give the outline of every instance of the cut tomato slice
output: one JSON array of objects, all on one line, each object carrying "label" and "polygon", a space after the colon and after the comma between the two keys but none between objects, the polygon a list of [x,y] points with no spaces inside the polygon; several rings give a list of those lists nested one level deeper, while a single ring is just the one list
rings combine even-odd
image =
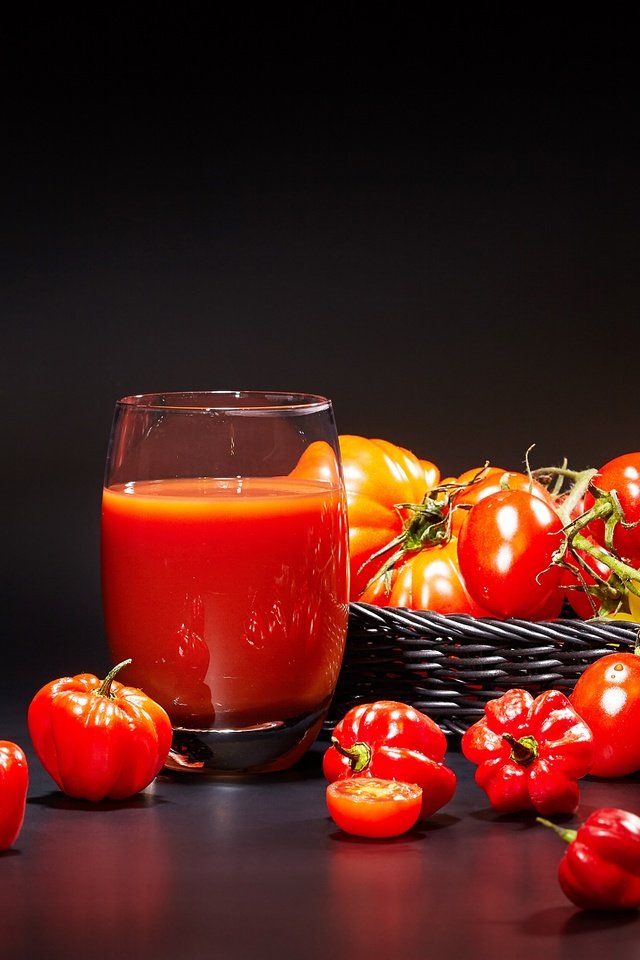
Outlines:
[{"label": "cut tomato slice", "polygon": [[338,827],[344,831],[357,836],[383,838],[401,835],[415,825],[420,814],[422,802],[422,789],[418,785],[372,777],[354,777],[332,782],[327,787],[326,796],[329,813]]}]

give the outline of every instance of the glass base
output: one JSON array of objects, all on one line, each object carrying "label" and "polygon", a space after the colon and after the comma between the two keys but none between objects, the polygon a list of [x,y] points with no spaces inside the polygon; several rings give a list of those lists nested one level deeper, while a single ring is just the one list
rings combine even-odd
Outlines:
[{"label": "glass base", "polygon": [[281,721],[272,721],[242,729],[196,730],[174,727],[172,745],[164,767],[167,772],[203,774],[223,774],[272,772],[288,768],[302,756],[315,740],[322,726],[327,710],[327,705],[323,705],[322,710]]}]

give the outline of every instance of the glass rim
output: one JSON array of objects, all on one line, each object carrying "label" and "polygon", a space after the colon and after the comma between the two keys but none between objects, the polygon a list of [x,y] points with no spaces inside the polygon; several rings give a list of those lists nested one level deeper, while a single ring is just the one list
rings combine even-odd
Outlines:
[{"label": "glass rim", "polygon": [[321,395],[291,391],[229,390],[192,390],[186,391],[148,392],[129,395],[115,401],[118,408],[148,412],[161,410],[179,413],[193,413],[264,414],[288,412],[305,413],[317,412],[330,409],[332,404],[330,399]]}]

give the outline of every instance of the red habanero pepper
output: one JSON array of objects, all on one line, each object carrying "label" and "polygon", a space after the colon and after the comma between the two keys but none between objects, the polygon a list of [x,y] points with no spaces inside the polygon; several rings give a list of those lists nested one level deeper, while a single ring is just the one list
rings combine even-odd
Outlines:
[{"label": "red habanero pepper", "polygon": [[15,843],[22,829],[25,814],[28,785],[28,764],[24,753],[18,745],[9,741],[0,741],[0,851],[7,850]]},{"label": "red habanero pepper", "polygon": [[558,690],[548,690],[535,698],[527,691],[515,688],[486,703],[484,716],[466,730],[460,743],[465,758],[478,765],[475,776],[476,782],[486,793],[493,808],[500,812],[514,812],[532,810],[545,815],[576,812],[579,801],[579,789],[577,781],[590,771],[593,753],[593,736],[589,727],[577,714],[564,694]]},{"label": "red habanero pepper", "polygon": [[456,774],[444,764],[447,745],[445,734],[433,720],[413,707],[399,702],[382,700],[353,707],[334,728],[331,744],[323,756],[323,769],[325,777],[330,781],[356,777],[371,777],[418,785],[422,790],[422,803],[419,819],[425,819],[449,802],[455,792]]},{"label": "red habanero pepper", "polygon": [[553,829],[568,845],[558,868],[558,881],[567,898],[580,908],[587,910],[627,910],[640,908],[640,816],[617,808],[600,808],[591,814],[577,830],[561,828],[543,818],[537,818],[538,822]]},{"label": "red habanero pepper", "polygon": [[163,708],[139,689],[123,685],[114,679],[117,672],[131,661],[127,659],[112,669],[103,681],[91,674],[85,673],[52,681],[41,688],[31,701],[28,712],[28,727],[36,754],[61,791],[74,798],[98,801],[106,798],[118,800],[131,797],[151,783],[164,764],[171,744],[172,730],[169,718]]}]

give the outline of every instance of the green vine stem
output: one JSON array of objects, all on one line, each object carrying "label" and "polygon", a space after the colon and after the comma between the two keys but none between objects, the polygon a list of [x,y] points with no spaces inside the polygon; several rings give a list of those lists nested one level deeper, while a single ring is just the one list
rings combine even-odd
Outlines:
[{"label": "green vine stem", "polygon": [[[391,572],[397,563],[407,553],[419,552],[425,547],[448,542],[451,537],[451,522],[452,516],[451,505],[456,493],[472,486],[483,479],[489,466],[488,460],[477,472],[471,480],[461,483],[453,481],[433,487],[420,503],[399,503],[394,505],[397,511],[404,510],[409,511],[410,515],[401,533],[367,559],[360,569],[383,557],[387,557],[367,583],[365,590],[369,589],[377,580],[384,577],[389,589]],[[464,504],[459,509],[468,509]]]},{"label": "green vine stem", "polygon": [[[553,562],[559,565],[572,567],[566,560],[567,553],[579,563],[581,562],[577,551],[588,554],[610,569],[615,578],[613,582],[604,580],[595,572],[582,564],[585,569],[589,569],[590,575],[611,592],[619,595],[629,591],[640,598],[640,571],[625,562],[617,555],[613,543],[613,536],[616,525],[619,523],[626,527],[633,526],[626,521],[615,491],[603,491],[591,485],[587,486],[596,499],[593,506],[581,515],[565,524],[564,529],[565,539],[562,545],[554,555]],[[599,546],[581,533],[595,520],[603,520],[605,527],[605,546]]]},{"label": "green vine stem", "polygon": [[[599,471],[592,469],[574,471],[565,466],[559,467],[538,468],[530,474],[543,483],[549,484],[553,478],[571,481],[568,493],[561,495],[561,487],[556,489],[557,511],[564,525],[564,542],[553,556],[553,563],[572,571],[580,583],[578,589],[582,589],[592,600],[595,616],[597,612],[594,597],[599,600],[603,613],[614,613],[623,608],[628,592],[640,597],[640,571],[628,564],[617,554],[613,541],[615,529],[618,524],[626,528],[634,527],[634,523],[627,522],[615,490],[603,491],[592,482]],[[583,533],[595,519],[604,523],[604,546],[596,544]],[[589,555],[609,569],[610,575],[606,579],[586,563],[580,553]],[[590,509],[576,517],[572,516],[588,491],[593,495],[594,502]],[[581,570],[587,571],[594,584],[588,584]]]}]

